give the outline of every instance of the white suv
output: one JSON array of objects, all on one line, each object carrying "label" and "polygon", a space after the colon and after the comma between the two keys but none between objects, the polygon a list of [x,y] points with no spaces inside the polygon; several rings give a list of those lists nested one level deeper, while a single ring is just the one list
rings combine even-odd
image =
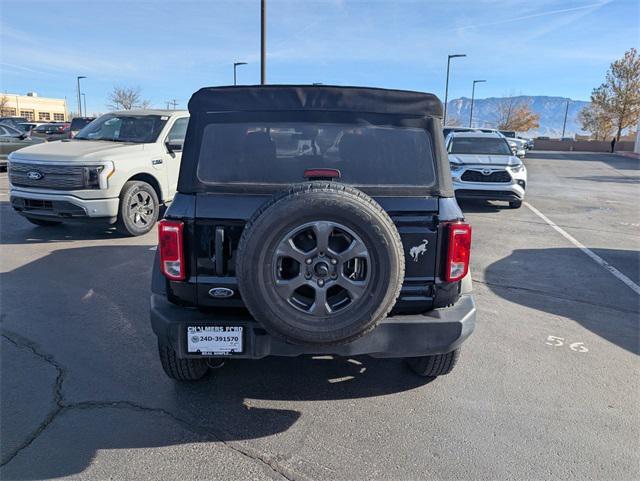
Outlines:
[{"label": "white suv", "polygon": [[524,200],[527,183],[527,170],[522,161],[514,155],[505,137],[496,133],[464,132],[453,132],[447,137],[446,144],[456,198],[472,198],[488,200],[501,200],[508,201],[511,208],[519,208]]},{"label": "white suv", "polygon": [[158,218],[161,205],[171,201],[176,192],[183,145],[189,118],[188,111],[164,110],[131,110],[105,114],[81,130],[74,138],[31,146],[12,153],[9,157],[10,198],[13,208],[31,222],[40,226],[48,226],[70,221],[100,221],[114,224],[126,235],[141,235],[151,230]]}]

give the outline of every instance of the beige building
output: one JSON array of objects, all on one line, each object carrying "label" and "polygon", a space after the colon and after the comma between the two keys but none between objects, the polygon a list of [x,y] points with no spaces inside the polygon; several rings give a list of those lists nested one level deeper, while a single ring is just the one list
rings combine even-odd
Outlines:
[{"label": "beige building", "polygon": [[67,121],[69,117],[67,109],[67,104],[65,99],[60,99],[40,97],[34,92],[30,92],[25,95],[21,95],[8,93],[0,93],[1,116],[14,116],[23,117],[31,121],[42,122]]}]

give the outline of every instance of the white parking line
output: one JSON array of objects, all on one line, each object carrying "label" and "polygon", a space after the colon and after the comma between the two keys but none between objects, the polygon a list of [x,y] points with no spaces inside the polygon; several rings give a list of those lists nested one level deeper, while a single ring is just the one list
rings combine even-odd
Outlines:
[{"label": "white parking line", "polygon": [[524,202],[524,205],[559,233],[593,260],[633,290],[636,294],[640,295],[640,286],[634,282],[624,274],[585,246],[561,228],[528,202]]}]

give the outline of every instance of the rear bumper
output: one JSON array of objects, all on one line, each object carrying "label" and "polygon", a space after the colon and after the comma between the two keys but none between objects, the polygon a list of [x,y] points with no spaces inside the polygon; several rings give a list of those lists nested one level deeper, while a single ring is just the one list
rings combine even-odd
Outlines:
[{"label": "rear bumper", "polygon": [[16,189],[10,189],[10,201],[15,211],[22,215],[47,220],[72,221],[76,220],[83,221],[95,219],[111,222],[115,222],[118,213],[119,203],[119,198],[89,199],[84,199],[68,194],[46,194],[23,191]]},{"label": "rear bumper", "polygon": [[178,306],[169,302],[164,296],[153,294],[150,301],[150,313],[152,328],[160,341],[173,347],[180,358],[198,358],[202,355],[187,353],[187,326],[244,326],[244,352],[232,356],[240,358],[257,359],[272,355],[292,357],[313,354],[326,354],[344,356],[367,355],[374,357],[401,358],[447,353],[457,348],[474,331],[476,310],[475,302],[471,294],[463,294],[455,305],[447,308],[437,309],[421,315],[400,315],[384,319],[372,332],[350,343],[326,347],[316,347],[291,344],[271,336],[255,321],[249,316],[228,316],[216,315],[215,320],[213,313]]}]

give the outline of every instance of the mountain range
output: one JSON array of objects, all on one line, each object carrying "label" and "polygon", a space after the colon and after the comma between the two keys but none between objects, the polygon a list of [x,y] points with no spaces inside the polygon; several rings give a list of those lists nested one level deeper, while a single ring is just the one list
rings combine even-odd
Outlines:
[{"label": "mountain range", "polygon": [[[527,104],[533,112],[539,115],[539,128],[520,133],[527,137],[546,136],[553,137],[561,137],[566,106],[569,100],[565,137],[570,137],[576,134],[585,134],[578,119],[578,113],[591,102],[570,99],[563,97],[541,96],[514,96],[514,100],[518,105]],[[473,127],[495,127],[498,121],[500,104],[504,102],[504,98],[491,97],[482,99],[475,99],[473,111]],[[448,125],[453,119],[459,126],[468,126],[471,103],[471,98],[462,97],[448,101],[447,111]]]}]

